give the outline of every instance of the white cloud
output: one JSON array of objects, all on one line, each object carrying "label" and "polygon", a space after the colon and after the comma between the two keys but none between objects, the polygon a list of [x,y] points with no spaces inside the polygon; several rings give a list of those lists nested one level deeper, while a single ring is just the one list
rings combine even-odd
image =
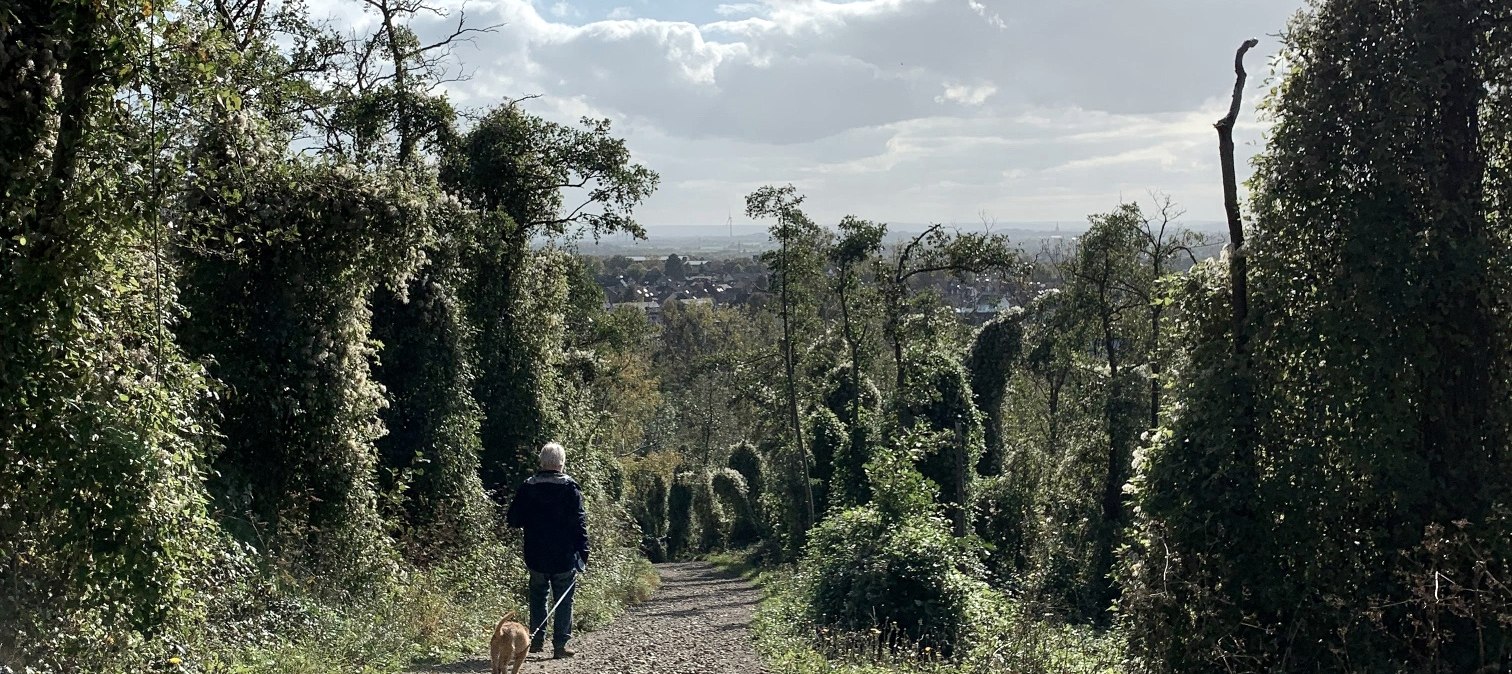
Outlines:
[{"label": "white cloud", "polygon": [[716,6],[715,13],[721,16],[734,16],[755,14],[761,11],[764,6],[759,3],[735,3],[731,4],[720,4]]},{"label": "white cloud", "polygon": [[[726,4],[708,8],[705,23],[632,17],[628,7],[576,0],[540,10],[528,0],[471,0],[469,20],[503,27],[458,53],[475,76],[448,89],[456,103],[479,107],[530,93],[544,94],[530,109],[565,122],[586,114],[612,118],[638,158],[663,174],[663,188],[642,210],[648,221],[676,224],[719,222],[757,185],[791,181],[809,193],[815,216],[829,220],[849,212],[892,221],[971,220],[985,208],[1002,220],[1074,219],[1116,203],[1119,194],[1160,187],[1186,203],[1194,218],[1222,218],[1212,122],[1222,115],[1235,45],[1250,35],[1275,31],[1302,0],[1130,0],[1108,4],[1086,0],[1008,5],[1008,0],[771,0]],[[1249,107],[1239,129],[1241,143],[1260,137]],[[445,30],[445,21],[416,24],[422,37]],[[607,18],[574,26],[564,14],[582,16],[584,11]],[[1264,72],[1258,52],[1250,60],[1252,73]]]},{"label": "white cloud", "polygon": [[978,106],[982,104],[997,91],[996,85],[988,84],[970,85],[945,83],[943,94],[934,98],[937,103],[953,102],[971,106]]},{"label": "white cloud", "polygon": [[1003,29],[1007,28],[1006,22],[998,13],[991,11],[983,4],[977,0],[968,0],[968,6],[991,25],[996,28]]}]

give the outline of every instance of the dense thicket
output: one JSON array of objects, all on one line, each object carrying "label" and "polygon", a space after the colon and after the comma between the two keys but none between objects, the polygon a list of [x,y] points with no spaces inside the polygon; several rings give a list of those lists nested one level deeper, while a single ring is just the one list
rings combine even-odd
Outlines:
[{"label": "dense thicket", "polygon": [[[1132,568],[1141,651],[1177,671],[1203,671],[1238,661],[1253,669],[1376,671],[1491,671],[1505,668],[1512,651],[1505,618],[1511,597],[1501,584],[1509,557],[1507,411],[1507,247],[1504,181],[1506,123],[1505,70],[1509,52],[1506,3],[1364,2],[1324,2],[1287,32],[1285,55],[1291,66],[1270,104],[1275,123],[1270,145],[1255,167],[1255,243],[1246,246],[1250,262],[1249,358],[1242,360],[1223,353],[1231,337],[1217,321],[1231,297],[1208,276],[1190,282],[1182,300],[1191,353],[1178,417],[1148,458],[1140,486],[1145,523]],[[1239,435],[1235,415],[1251,416],[1252,435]],[[1231,394],[1241,382],[1254,393],[1245,400]]]},{"label": "dense thicket", "polygon": [[330,640],[385,620],[389,638],[361,641],[375,659],[443,647],[517,599],[521,578],[483,487],[502,489],[534,466],[533,448],[546,439],[562,439],[589,498],[600,577],[584,585],[584,620],[600,620],[632,594],[637,574],[621,468],[606,448],[622,439],[599,422],[625,393],[611,377],[594,377],[603,361],[633,359],[636,327],[588,339],[567,318],[592,325],[601,308],[568,302],[569,255],[530,247],[531,237],[561,235],[578,222],[598,232],[639,232],[631,213],[657,182],[600,120],[557,126],[506,104],[468,126],[432,91],[449,41],[424,45],[405,25],[419,5],[369,2],[381,19],[371,34],[341,37],[308,22],[299,4],[234,2],[141,4],[53,2],[0,7],[0,144],[4,205],[0,236],[0,666],[27,671],[191,671],[338,656]]}]

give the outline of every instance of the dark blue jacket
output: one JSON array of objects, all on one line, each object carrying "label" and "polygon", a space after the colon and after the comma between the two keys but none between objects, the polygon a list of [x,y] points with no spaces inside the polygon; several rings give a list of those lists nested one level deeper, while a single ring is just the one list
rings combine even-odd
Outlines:
[{"label": "dark blue jacket", "polygon": [[557,471],[541,470],[524,482],[515,495],[507,511],[508,526],[524,529],[524,558],[528,568],[541,573],[556,574],[587,566],[589,548],[585,509],[579,485],[569,476]]}]

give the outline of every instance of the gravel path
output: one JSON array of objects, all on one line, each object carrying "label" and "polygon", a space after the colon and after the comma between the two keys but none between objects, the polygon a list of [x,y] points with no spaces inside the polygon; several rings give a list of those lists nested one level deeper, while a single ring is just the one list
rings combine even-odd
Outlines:
[{"label": "gravel path", "polygon": [[[662,582],[658,591],[645,603],[634,606],[607,628],[576,635],[571,645],[578,655],[571,659],[551,660],[549,644],[544,653],[530,655],[521,674],[746,674],[766,672],[753,647],[749,625],[761,592],[740,578],[721,572],[707,563],[676,563],[656,565]],[[418,671],[413,674],[488,674],[487,658],[480,656],[457,663]]]}]

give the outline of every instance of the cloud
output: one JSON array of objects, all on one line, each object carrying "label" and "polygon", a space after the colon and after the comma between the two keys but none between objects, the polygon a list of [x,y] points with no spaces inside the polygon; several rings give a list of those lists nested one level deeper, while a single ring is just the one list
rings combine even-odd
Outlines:
[{"label": "cloud", "polygon": [[721,16],[753,15],[761,11],[764,7],[759,3],[735,3],[733,4],[720,4],[716,6],[715,13]]},{"label": "cloud", "polygon": [[970,85],[945,83],[943,95],[935,97],[936,102],[943,103],[948,101],[971,106],[977,106],[982,104],[997,91],[996,85],[988,84]]},{"label": "cloud", "polygon": [[977,0],[968,0],[968,6],[991,25],[996,28],[1003,29],[1007,28],[1006,22],[998,13],[991,11],[983,4]]},{"label": "cloud", "polygon": [[[817,217],[852,212],[883,220],[917,221],[968,217],[987,209],[1003,220],[1069,218],[1112,205],[1121,193],[1159,186],[1187,202],[1194,217],[1221,218],[1212,130],[1232,83],[1232,51],[1244,38],[1277,30],[1303,0],[1126,0],[1116,3],[1073,0],[1037,4],[996,0],[769,0],[684,8],[690,20],[635,18],[654,6],[558,2],[543,10],[527,0],[470,0],[468,19],[502,27],[457,53],[474,77],[447,89],[462,106],[485,106],[526,94],[543,94],[530,109],[564,122],[585,114],[612,118],[638,158],[663,174],[663,188],[643,210],[647,219],[674,224],[720,223],[754,186],[791,181],[808,192]],[[1257,142],[1260,130],[1248,105],[1239,141]],[[437,18],[414,25],[423,38],[446,30],[448,22]],[[1251,58],[1251,72],[1264,72],[1258,51]],[[580,16],[607,17],[576,25]]]}]

